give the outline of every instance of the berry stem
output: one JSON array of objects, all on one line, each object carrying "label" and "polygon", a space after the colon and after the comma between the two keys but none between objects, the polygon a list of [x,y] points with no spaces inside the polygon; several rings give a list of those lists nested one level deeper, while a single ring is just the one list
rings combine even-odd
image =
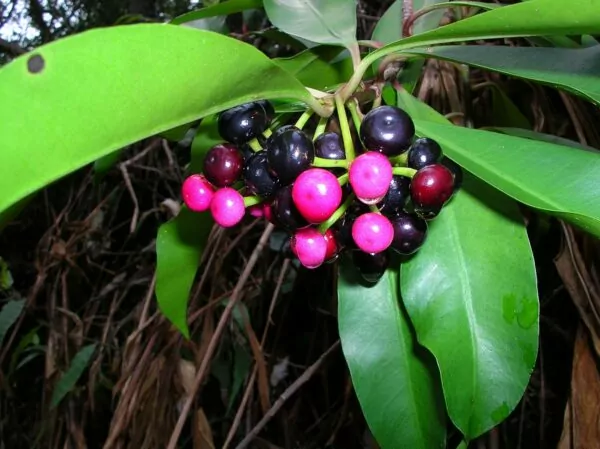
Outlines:
[{"label": "berry stem", "polygon": [[407,152],[400,154],[400,155],[389,158],[390,162],[393,166],[401,166],[406,167],[408,162],[408,152]]},{"label": "berry stem", "polygon": [[326,131],[326,129],[328,122],[328,118],[324,117],[320,117],[320,119],[314,133],[313,137],[313,141],[314,141],[322,134]]},{"label": "berry stem", "polygon": [[354,201],[355,197],[354,193],[351,193],[341,206],[333,213],[329,219],[322,223],[318,226],[318,230],[323,234],[334,224],[339,220],[349,207],[352,203]]},{"label": "berry stem", "polygon": [[255,138],[248,142],[248,144],[253,151],[256,152],[262,151],[263,149],[257,138]]},{"label": "berry stem", "polygon": [[403,176],[410,178],[411,178],[416,174],[417,170],[407,167],[394,167],[392,171],[394,175],[398,175]]},{"label": "berry stem", "polygon": [[373,204],[374,205],[369,205],[369,208],[371,212],[375,213],[380,214],[380,212],[379,208],[375,205]]},{"label": "berry stem", "polygon": [[251,206],[253,206],[257,204],[260,204],[263,200],[264,199],[259,196],[247,196],[249,197],[244,197],[244,206],[247,208]]},{"label": "berry stem", "polygon": [[327,168],[347,168],[348,164],[347,160],[337,160],[315,157],[312,164],[314,167]]},{"label": "berry stem", "polygon": [[263,135],[265,138],[269,138],[272,134],[273,133],[271,129],[267,128],[263,133]]},{"label": "berry stem", "polygon": [[362,121],[363,116],[359,108],[358,101],[355,99],[350,100],[347,105],[350,111],[354,126],[358,134],[360,132],[360,128]]},{"label": "berry stem", "polygon": [[343,186],[348,183],[349,179],[349,174],[347,173],[345,173],[339,177],[338,178],[338,183],[341,185],[339,186]]},{"label": "berry stem", "polygon": [[298,129],[302,129],[306,124],[311,117],[313,115],[314,111],[310,109],[308,109],[302,114],[295,124],[295,125]]},{"label": "berry stem", "polygon": [[339,95],[335,95],[335,102],[341,129],[344,147],[345,148],[346,158],[349,163],[355,159],[355,152],[349,125],[345,107],[342,99]]}]

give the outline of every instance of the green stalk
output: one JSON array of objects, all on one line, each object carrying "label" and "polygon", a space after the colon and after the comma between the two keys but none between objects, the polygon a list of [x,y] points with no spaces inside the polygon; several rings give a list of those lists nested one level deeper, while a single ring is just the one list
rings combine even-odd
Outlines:
[{"label": "green stalk", "polygon": [[315,157],[312,164],[314,167],[327,168],[343,168],[348,169],[348,160],[337,160]]},{"label": "green stalk", "polygon": [[328,220],[319,225],[318,230],[323,234],[334,224],[339,220],[346,211],[350,205],[351,205],[355,198],[355,193],[351,193],[345,201],[332,215]]},{"label": "green stalk", "polygon": [[347,106],[350,111],[353,122],[354,125],[357,132],[359,133],[362,120],[362,115],[359,110],[358,102],[355,99],[348,102]]},{"label": "green stalk", "polygon": [[314,133],[313,137],[313,141],[315,141],[319,136],[325,132],[327,126],[328,120],[328,118],[324,117],[320,117],[320,119]]},{"label": "green stalk", "polygon": [[309,109],[304,112],[300,117],[295,124],[295,125],[298,129],[302,129],[306,124],[311,117],[313,115],[314,111]]},{"label": "green stalk", "polygon": [[353,143],[346,112],[343,99],[339,95],[335,95],[335,99],[336,107],[341,129],[343,142],[348,163],[351,163],[355,158],[354,144]]},{"label": "green stalk", "polygon": [[399,155],[389,158],[390,163],[395,166],[402,166],[406,167],[408,162],[408,152],[406,152]]},{"label": "green stalk", "polygon": [[258,196],[250,196],[248,197],[244,197],[244,204],[246,208],[259,204],[263,201],[263,198],[262,198]]},{"label": "green stalk", "polygon": [[253,151],[256,152],[262,151],[263,149],[257,138],[255,138],[248,142],[248,144]]},{"label": "green stalk", "polygon": [[394,167],[392,171],[394,175],[398,175],[403,176],[410,178],[411,178],[416,174],[417,170],[411,168],[405,167]]}]

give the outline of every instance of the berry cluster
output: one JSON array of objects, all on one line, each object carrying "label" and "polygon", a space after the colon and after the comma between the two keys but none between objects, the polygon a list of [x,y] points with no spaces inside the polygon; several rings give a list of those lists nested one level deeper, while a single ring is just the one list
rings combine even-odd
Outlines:
[{"label": "berry cluster", "polygon": [[263,217],[291,234],[290,249],[305,267],[314,268],[337,259],[343,249],[350,250],[355,264],[365,280],[376,283],[389,264],[389,249],[406,256],[413,254],[423,245],[427,234],[427,222],[438,215],[460,184],[461,172],[458,166],[443,156],[441,147],[431,138],[415,138],[414,122],[404,110],[390,106],[380,106],[372,109],[360,121],[359,114],[352,115],[359,130],[356,146],[361,148],[356,157],[351,134],[326,131],[326,123],[322,120],[312,136],[303,128],[307,121],[301,118],[296,125],[284,125],[273,131],[269,127],[274,117],[274,109],[268,101],[258,101],[234,107],[221,113],[218,120],[219,135],[226,141],[211,148],[206,155],[202,174],[191,175],[183,182],[182,195],[187,208],[199,212],[210,210],[215,222],[224,227],[236,226],[247,213],[255,217]]}]

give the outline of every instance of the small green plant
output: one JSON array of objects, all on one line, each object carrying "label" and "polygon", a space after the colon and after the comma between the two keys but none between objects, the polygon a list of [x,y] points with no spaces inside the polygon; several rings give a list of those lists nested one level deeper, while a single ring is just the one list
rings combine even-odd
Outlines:
[{"label": "small green plant", "polygon": [[[537,357],[539,310],[534,260],[519,204],[565,220],[592,234],[600,236],[600,154],[570,141],[514,127],[479,129],[457,126],[412,95],[427,57],[497,72],[564,90],[600,104],[600,80],[597,8],[590,0],[573,0],[567,9],[561,0],[531,0],[507,6],[467,1],[414,1],[410,12],[397,0],[379,21],[369,41],[357,41],[355,0],[228,0],[176,18],[169,24],[140,24],[93,30],[48,44],[18,58],[0,69],[0,221],[9,221],[38,190],[89,163],[110,161],[122,147],[152,135],[181,136],[201,119],[192,146],[192,159],[183,193],[188,206],[158,230],[156,294],[162,311],[187,337],[186,302],[214,219],[223,226],[236,226],[250,207],[256,214],[272,213],[278,225],[295,234],[291,248],[309,269],[337,256],[338,276],[338,321],[342,347],[365,418],[381,447],[386,448],[445,448],[448,419],[463,434],[463,446],[504,420],[520,401]],[[261,7],[280,34],[306,48],[293,57],[271,59],[252,46],[219,33],[179,25]],[[525,38],[530,47],[468,45],[475,40]],[[467,13],[452,23],[439,28],[440,13],[449,8]],[[333,119],[340,124],[341,136],[327,130]],[[89,346],[81,357],[89,359],[95,347]],[[252,127],[240,129],[243,114]],[[58,403],[64,392],[58,391],[52,401]],[[80,373],[73,371],[69,381],[73,384]]]}]

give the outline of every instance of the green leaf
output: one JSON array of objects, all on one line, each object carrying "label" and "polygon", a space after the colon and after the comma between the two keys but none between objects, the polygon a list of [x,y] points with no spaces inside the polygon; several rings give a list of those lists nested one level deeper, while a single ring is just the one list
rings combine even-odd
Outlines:
[{"label": "green leaf", "polygon": [[[11,273],[7,263],[0,256],[0,290],[6,290],[10,289],[13,285],[14,280]],[[0,343],[1,345],[1,338]]]},{"label": "green leaf", "polygon": [[5,304],[0,312],[0,347],[1,347],[6,334],[10,328],[16,321],[22,312],[25,305],[25,299],[21,299],[17,300],[10,300]]},{"label": "green leaf", "polygon": [[77,382],[87,367],[95,351],[97,345],[95,343],[82,347],[72,360],[68,369],[61,378],[55,387],[52,394],[51,401],[51,408],[55,408],[69,392],[73,390]]},{"label": "green leaf", "polygon": [[472,176],[465,176],[464,186],[431,224],[426,242],[416,255],[401,265],[401,289],[405,305],[416,332],[419,343],[428,348],[435,357],[439,366],[448,413],[453,422],[469,440],[475,438],[505,419],[521,399],[536,361],[538,337],[538,303],[535,266],[525,227],[516,203]]},{"label": "green leaf", "polygon": [[432,449],[445,447],[445,421],[444,406],[439,384],[439,376],[430,355],[415,343],[411,326],[398,298],[398,271],[389,269],[375,286],[365,287],[358,281],[359,276],[353,265],[346,260],[341,264],[338,282],[338,323],[343,352],[351,373],[352,381],[364,415],[371,430],[382,449],[395,449],[399,446],[414,449]]},{"label": "green leaf", "polygon": [[264,7],[268,17],[274,26],[291,35],[322,44],[333,44],[342,45],[347,47],[356,42],[356,0],[264,0]]},{"label": "green leaf", "polygon": [[498,85],[491,85],[492,118],[494,125],[530,129],[531,125],[528,120],[508,96]]},{"label": "green leaf", "polygon": [[171,20],[170,24],[181,24],[198,20],[211,17],[227,15],[238,13],[247,10],[262,7],[262,0],[228,0],[228,1],[196,10],[179,16]]},{"label": "green leaf", "polygon": [[97,182],[101,180],[109,171],[117,165],[121,158],[122,154],[122,150],[118,150],[101,157],[94,162],[94,180]]},{"label": "green leaf", "polygon": [[430,121],[443,124],[451,124],[451,122],[430,106],[412,95],[406,90],[403,89],[397,92],[397,106],[405,110],[413,119],[417,119]]},{"label": "green leaf", "polygon": [[490,46],[441,46],[407,51],[407,53],[428,57],[432,57],[466,64],[537,82],[559,88],[584,97],[600,105],[600,46],[577,49],[528,47]]},{"label": "green leaf", "polygon": [[590,146],[584,145],[579,142],[553,135],[539,132],[532,131],[528,129],[515,128],[509,127],[499,127],[495,126],[493,127],[487,127],[484,129],[510,135],[529,139],[542,141],[585,150],[598,154],[598,149]]},{"label": "green leaf", "polygon": [[[446,9],[447,5],[443,5],[444,7],[438,9],[434,9],[416,20],[413,25],[412,30],[412,35],[420,34],[438,27]],[[425,8],[435,7],[448,2],[450,0],[415,0],[413,3],[413,13]],[[463,3],[454,1],[451,3]]]},{"label": "green leaf", "polygon": [[187,322],[187,307],[191,289],[206,242],[212,226],[212,220],[209,213],[195,213],[184,207],[177,216],[159,228],[156,244],[157,262],[157,275],[155,291],[160,311],[189,339],[189,332]]},{"label": "green leaf", "polygon": [[467,170],[518,201],[564,219],[593,234],[600,236],[600,186],[597,181],[600,170],[600,154],[535,140],[419,120],[415,120],[417,131],[438,141],[447,155]]},{"label": "green leaf", "polygon": [[231,385],[227,407],[226,416],[230,413],[234,406],[235,400],[243,385],[248,375],[252,364],[253,358],[242,344],[235,344],[233,350],[233,364],[232,371],[233,369]]},{"label": "green leaf", "polygon": [[191,149],[191,160],[189,170],[189,174],[200,173],[203,171],[203,162],[208,151],[214,146],[223,142],[223,138],[219,135],[218,128],[218,115],[213,115],[203,119],[192,142]]},{"label": "green leaf", "polygon": [[[0,69],[0,149],[0,166],[4,168],[0,177],[0,212],[27,195],[71,172],[135,141],[176,127],[241,103],[261,98],[283,98],[314,102],[307,90],[293,77],[252,46],[216,33],[163,24],[143,24],[92,30],[53,42],[15,60]],[[29,60],[35,70],[40,62],[42,57],[45,65],[40,72],[30,73],[27,68]]]},{"label": "green leaf", "polygon": [[403,13],[403,0],[395,0],[385,12],[378,21],[372,35],[373,40],[386,44],[397,41],[402,37]]}]

